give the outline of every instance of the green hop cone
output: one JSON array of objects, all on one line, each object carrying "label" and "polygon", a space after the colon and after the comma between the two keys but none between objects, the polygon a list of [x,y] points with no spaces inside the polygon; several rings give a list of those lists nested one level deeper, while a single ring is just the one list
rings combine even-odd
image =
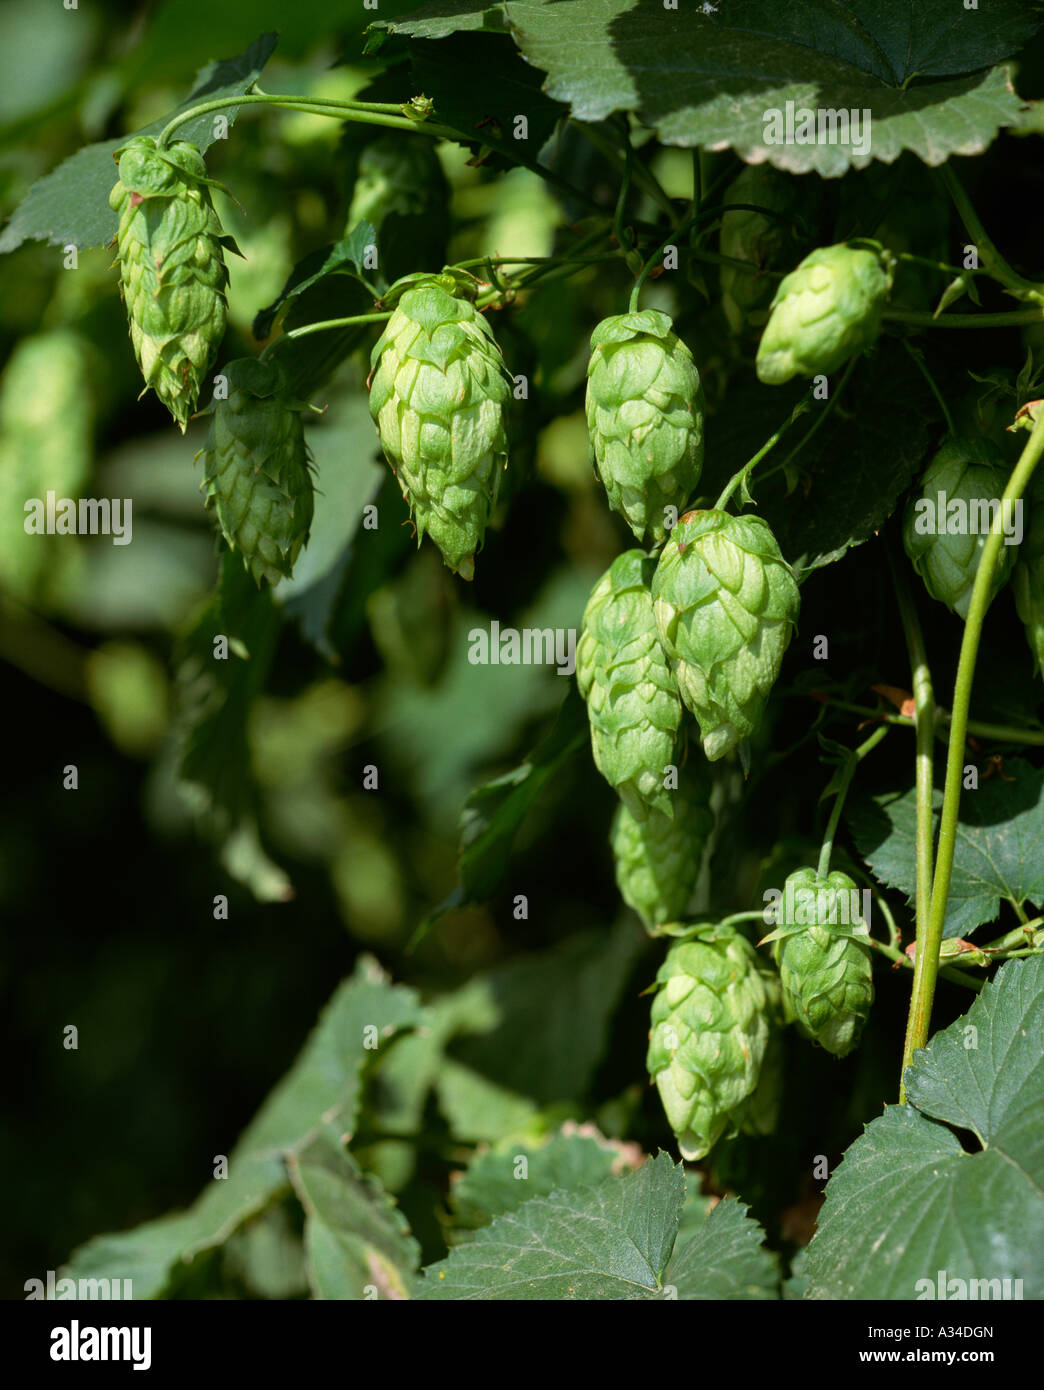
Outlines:
[{"label": "green hop cone", "polygon": [[624,516],[639,541],[647,532],[658,545],[666,535],[665,508],[682,508],[694,492],[703,466],[703,399],[699,375],[689,349],[672,330],[670,318],[659,311],[647,310],[614,316],[601,321],[592,333],[586,404],[591,458],[613,509]]},{"label": "green hop cone", "polygon": [[893,258],[875,241],[841,243],[812,251],[779,285],[771,304],[771,313],[760,342],[756,362],[757,377],[765,384],[780,385],[796,375],[809,376],[831,373],[854,355],[872,345],[879,334],[882,311],[893,279]]},{"label": "green hop cone", "polygon": [[674,764],[676,739],[684,713],[677,687],[656,631],[650,585],[657,562],[637,549],[622,553],[596,585],[585,608],[582,630],[576,653],[578,687],[587,704],[594,761],[602,775],[614,787],[632,817],[642,821],[653,807],[669,818],[673,813],[673,795],[663,787],[666,769]]},{"label": "green hop cone", "polygon": [[[989,440],[951,437],[944,442],[921,477],[918,497],[910,499],[904,515],[903,536],[905,552],[933,598],[947,605],[956,615],[966,619],[979,561],[987,540],[992,512],[997,509],[1009,477],[1002,453]],[[992,599],[1008,579],[1016,560],[1018,546],[1002,544],[989,595]],[[955,502],[961,504],[959,509],[950,507]]]},{"label": "green hop cone", "polygon": [[682,770],[677,791],[666,794],[674,798],[671,818],[654,809],[642,821],[635,818],[626,804],[619,804],[609,831],[617,885],[623,899],[641,918],[650,933],[684,915],[700,873],[704,850],[715,820],[709,805],[710,780],[705,763],[693,763]]},{"label": "green hop cone", "polygon": [[202,457],[207,506],[215,510],[224,537],[232,549],[239,551],[247,568],[259,584],[263,578],[273,585],[290,574],[299,552],[307,542],[313,514],[313,488],[301,417],[305,405],[290,398],[283,372],[276,363],[247,358],[231,361],[222,373],[228,388],[227,398],[214,400],[201,414],[212,416],[208,440],[196,458]]},{"label": "green hop cone", "polygon": [[183,432],[195,407],[203,380],[215,357],[225,331],[227,274],[223,249],[236,250],[234,240],[223,235],[211,198],[203,157],[195,146],[178,140],[160,151],[153,137],[135,136],[116,153],[120,175],[108,198],[119,219],[116,249],[132,342],[146,385],[162,400]]},{"label": "green hop cone", "polygon": [[751,207],[739,207],[723,214],[719,238],[719,253],[732,260],[746,262],[756,268],[755,273],[730,264],[722,264],[720,271],[721,302],[731,332],[740,334],[754,314],[763,314],[772,298],[775,281],[761,272],[792,262],[801,249],[792,224],[810,201],[806,181],[791,177],[767,165],[746,165],[722,196],[723,205],[746,204],[765,208],[767,212],[754,211]]},{"label": "green hop cone", "polygon": [[812,867],[798,870],[787,878],[780,907],[781,930],[786,933],[778,941],[776,949],[786,1017],[797,1022],[803,1032],[839,1058],[855,1048],[873,1002],[872,957],[865,940],[845,933],[863,922],[858,906],[859,893],[852,879],[837,870],[821,880]]},{"label": "green hop cone", "polygon": [[705,1156],[719,1139],[738,1127],[757,1088],[770,1036],[770,997],[753,949],[743,936],[728,927],[699,926],[691,936],[672,945],[657,975],[647,1065],[684,1158],[692,1162]]},{"label": "green hop cone", "polygon": [[479,549],[496,500],[501,473],[508,457],[503,412],[511,391],[491,329],[469,300],[460,297],[460,282],[451,275],[411,277],[372,353],[369,406],[382,446],[410,506],[419,539],[430,534],[449,566],[467,580],[474,576],[474,553]]},{"label": "green hop cone", "polygon": [[706,509],[684,515],[662,551],[652,585],[655,619],[663,648],[671,662],[682,699],[699,721],[704,752],[711,761],[719,759],[755,731],[795,627],[800,605],[797,583],[767,523],[756,517]]}]

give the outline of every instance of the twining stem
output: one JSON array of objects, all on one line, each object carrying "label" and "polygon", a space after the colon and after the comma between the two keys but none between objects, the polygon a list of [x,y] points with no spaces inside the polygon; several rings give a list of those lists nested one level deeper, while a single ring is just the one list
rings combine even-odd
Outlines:
[{"label": "twining stem", "polygon": [[[971,692],[984,619],[991,600],[992,583],[1003,540],[1004,517],[1010,514],[1010,505],[1022,497],[1044,450],[1044,413],[1036,423],[1005,489],[978,565],[962,641],[951,713],[946,775],[928,923],[923,946],[919,941],[903,1060],[903,1074],[912,1061],[914,1052],[927,1043],[944,922],[954,859]],[[901,1081],[900,1100],[906,1099]]]},{"label": "twining stem", "polygon": [[905,337],[902,344],[922,375],[936,399],[950,434],[956,433],[954,421],[948,406],[926,364],[922,353],[911,344]]},{"label": "twining stem", "polygon": [[[967,733],[996,741],[1044,747],[1044,731],[1020,729],[1016,727],[980,721],[968,720]],[[824,704],[874,720],[894,725],[916,728],[916,720],[912,717],[838,699],[824,695],[821,699]],[[949,723],[950,711],[936,705],[936,717],[938,722]]]},{"label": "twining stem", "polygon": [[358,315],[324,321],[319,321],[285,332],[268,344],[260,354],[259,360],[263,360],[282,345],[289,341],[317,332],[369,323],[385,321],[392,316],[390,311]]},{"label": "twining stem", "polygon": [[825,879],[830,871],[830,862],[835,838],[845,800],[858,764],[879,744],[889,731],[887,724],[877,729],[857,748],[850,752],[842,772],[835,796],[835,801],[825,831],[816,872],[817,879]]},{"label": "twining stem", "polygon": [[893,540],[886,547],[889,565],[910,661],[915,705],[916,750],[915,759],[916,809],[916,935],[918,950],[922,950],[926,939],[933,870],[933,833],[932,800],[934,781],[934,752],[935,706],[933,687],[924,641],[905,568],[897,564]]},{"label": "twining stem", "polygon": [[964,314],[943,313],[937,317],[926,311],[907,310],[896,308],[886,309],[882,316],[884,320],[932,328],[968,328],[1007,327],[1038,324],[1044,321],[1044,307],[1033,307],[1025,309],[1007,312]]},{"label": "twining stem", "polygon": [[987,233],[952,165],[952,161],[941,166],[938,172],[976,249],[982,269],[1005,287],[1018,298],[1031,300],[1044,306],[1044,293],[1039,286],[1017,274],[1003,257]]},{"label": "twining stem", "polygon": [[789,416],[749,461],[730,478],[714,505],[714,510],[722,510],[737,487],[745,483],[747,477],[757,465],[775,446],[786,431],[797,419],[809,409],[814,389],[814,384],[793,408]]}]

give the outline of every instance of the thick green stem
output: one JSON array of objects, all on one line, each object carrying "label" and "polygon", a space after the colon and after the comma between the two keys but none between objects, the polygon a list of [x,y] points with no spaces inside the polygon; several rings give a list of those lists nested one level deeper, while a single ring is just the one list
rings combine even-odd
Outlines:
[{"label": "thick green stem", "polygon": [[326,116],[343,121],[354,121],[412,131],[419,131],[433,137],[458,138],[457,131],[433,122],[419,122],[402,115],[392,115],[384,105],[344,102],[322,98],[313,100],[301,96],[260,94],[255,93],[216,99],[202,103],[176,115],[162,130],[157,142],[160,147],[167,145],[174,131],[181,125],[197,117],[214,111],[247,105],[265,105]]},{"label": "thick green stem", "polygon": [[[913,1059],[914,1052],[927,1043],[955,850],[972,684],[985,615],[991,600],[991,587],[1003,538],[1003,521],[1012,503],[1022,498],[1044,449],[1044,414],[1037,423],[1011,475],[980,558],[963,635],[951,714],[947,765],[929,917],[923,945],[918,944],[909,1017],[903,1059],[903,1075]],[[906,1099],[901,1082],[900,1100]]]},{"label": "thick green stem", "polygon": [[391,316],[391,311],[385,311],[311,323],[289,331],[282,334],[267,345],[262,352],[259,360],[263,360],[271,353],[287,342],[314,333],[337,328],[343,328],[362,324],[387,321]]},{"label": "thick green stem", "polygon": [[927,933],[928,911],[933,871],[933,833],[932,800],[934,781],[934,752],[935,706],[933,689],[923,636],[905,569],[897,562],[893,541],[887,545],[887,554],[910,661],[915,704],[916,749],[915,760],[916,806],[916,935],[918,950],[922,949]]},{"label": "thick green stem", "polygon": [[843,769],[835,797],[835,801],[824,835],[816,872],[819,879],[825,879],[830,871],[830,862],[835,838],[844,804],[852,779],[859,764],[882,740],[889,731],[888,725],[882,725],[857,748],[850,752]]}]

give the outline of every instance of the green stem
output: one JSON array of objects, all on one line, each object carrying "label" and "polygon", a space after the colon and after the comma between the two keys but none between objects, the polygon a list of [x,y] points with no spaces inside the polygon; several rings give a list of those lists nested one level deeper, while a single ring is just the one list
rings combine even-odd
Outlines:
[{"label": "green stem", "polygon": [[1039,286],[1017,274],[1001,254],[986,231],[950,161],[940,167],[939,174],[977,251],[981,267],[1018,298],[1031,300],[1038,304],[1044,304],[1044,293]]},{"label": "green stem", "polygon": [[830,862],[835,838],[845,800],[858,764],[879,744],[889,731],[885,724],[877,729],[857,748],[849,753],[836,794],[835,802],[825,831],[816,872],[818,879],[825,879],[830,871]]},{"label": "green stem", "polygon": [[[973,679],[985,615],[991,600],[991,587],[1003,539],[1003,518],[1009,505],[1022,497],[1044,450],[1044,415],[1038,420],[1011,475],[979,562],[962,639],[951,715],[946,774],[928,924],[923,949],[918,948],[903,1060],[903,1073],[912,1062],[914,1052],[927,1043],[944,924],[956,844],[965,745]],[[906,1100],[901,1081],[900,1100]]]},{"label": "green stem", "polygon": [[282,334],[267,345],[260,355],[259,360],[263,360],[271,353],[287,342],[317,332],[369,323],[385,321],[391,317],[391,310],[377,313],[351,316],[332,320],[315,322],[289,331]]},{"label": "green stem", "polygon": [[161,148],[168,144],[173,133],[179,126],[197,117],[213,111],[246,105],[265,105],[322,115],[344,121],[354,121],[425,133],[431,136],[456,139],[459,135],[454,129],[431,122],[418,122],[401,115],[393,115],[382,108],[363,103],[340,102],[333,99],[320,98],[315,100],[291,95],[272,95],[255,93],[215,99],[190,108],[172,118],[160,133],[156,144]]},{"label": "green stem", "polygon": [[916,806],[916,936],[918,949],[922,949],[926,937],[933,870],[933,813],[935,704],[933,686],[922,632],[905,569],[897,563],[893,541],[886,546],[890,570],[909,656],[915,703],[916,753],[915,758]]},{"label": "green stem", "polygon": [[[1014,743],[1029,746],[1044,746],[1044,731],[1019,729],[1015,727],[980,721],[968,720],[967,732],[972,735],[1003,742]],[[916,720],[908,716],[825,696],[823,703],[842,710],[893,725],[916,728]],[[938,722],[949,723],[951,716],[946,709],[936,706],[936,717]]]},{"label": "green stem", "polygon": [[[635,156],[631,147],[625,117],[618,128],[633,165],[633,179],[668,215],[674,222],[677,218],[677,213],[673,203],[651,171]],[[623,175],[627,160],[597,128],[585,122],[573,120],[574,126],[581,131],[592,145]]]},{"label": "green stem", "polygon": [[786,431],[796,420],[810,408],[814,386],[810,386],[800,401],[796,404],[787,418],[769,439],[747,463],[731,477],[715,503],[714,510],[722,510],[734,492],[741,484],[745,485],[747,476],[756,466],[775,446]]},{"label": "green stem", "polygon": [[[898,947],[881,942],[871,937],[866,944],[907,969],[915,969],[908,956]],[[962,985],[977,992],[983,988],[984,980],[968,975],[953,967],[942,967],[939,974],[950,982]]]},{"label": "green stem", "polygon": [[[850,359],[836,387],[830,393],[826,402],[805,434],[794,447],[783,459],[776,463],[761,476],[761,483],[787,467],[806,446],[826,421],[839,400],[856,367],[859,356]],[[811,395],[806,399],[811,400]]]},{"label": "green stem", "polygon": [[984,267],[977,269],[968,269],[951,265],[943,261],[907,252],[892,252],[898,260],[938,270],[956,277],[962,277],[986,273]]},{"label": "green stem", "polygon": [[945,313],[936,317],[929,312],[894,308],[884,310],[883,320],[932,328],[966,328],[1009,327],[1044,323],[1044,307],[1034,307],[1017,311],[990,313],[962,314]]},{"label": "green stem", "polygon": [[630,246],[625,239],[623,220],[626,202],[631,188],[634,159],[633,151],[628,142],[626,149],[624,168],[620,184],[620,188],[614,211],[612,222],[613,234],[618,245],[625,251],[630,250]]},{"label": "green stem", "polygon": [[764,924],[765,918],[764,910],[752,910],[735,913],[721,919],[718,924],[720,926],[728,926],[738,922],[749,921],[758,921]]},{"label": "green stem", "polygon": [[923,354],[913,347],[908,338],[904,338],[902,342],[905,349],[925,379],[930,389],[934,395],[942,413],[950,434],[956,434],[954,420],[946,402],[939,390],[935,381],[923,359]]},{"label": "green stem", "polygon": [[658,262],[666,247],[680,240],[697,221],[699,217],[699,213],[695,213],[680,224],[672,228],[666,237],[646,260],[632,290],[629,302],[629,312],[633,313],[637,310],[640,293],[645,281],[653,268]]},{"label": "green stem", "polygon": [[1044,926],[1044,917],[1039,917],[1024,923],[992,941],[984,944],[981,948],[985,951],[998,951],[1005,950],[1010,946],[1024,945],[1027,935]]}]

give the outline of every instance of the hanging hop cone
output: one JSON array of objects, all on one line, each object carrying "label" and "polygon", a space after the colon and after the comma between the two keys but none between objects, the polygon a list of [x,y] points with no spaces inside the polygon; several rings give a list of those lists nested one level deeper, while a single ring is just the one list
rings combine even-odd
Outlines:
[{"label": "hanging hop cone", "polygon": [[289,397],[285,376],[277,363],[248,358],[231,361],[218,379],[227,382],[227,398],[214,400],[201,414],[212,417],[208,439],[197,458],[202,457],[207,506],[214,508],[224,537],[232,549],[238,551],[259,585],[263,578],[273,585],[290,574],[300,551],[307,541],[313,514],[313,488],[301,417],[306,405]]},{"label": "hanging hop cone", "polygon": [[153,137],[136,136],[116,154],[120,175],[108,198],[119,219],[116,249],[132,342],[146,385],[162,400],[183,432],[194,409],[203,379],[212,364],[225,331],[227,273],[223,250],[237,250],[231,237],[224,236],[208,190],[216,184],[207,178],[202,154],[192,144],[177,141],[160,151]]},{"label": "hanging hop cone", "polygon": [[661,554],[652,585],[655,618],[661,642],[671,662],[682,700],[699,721],[704,752],[711,761],[719,759],[752,733],[757,726],[797,620],[800,603],[797,583],[767,524],[761,518],[708,510],[686,513],[675,528]]},{"label": "hanging hop cone", "polygon": [[409,288],[393,287],[385,299],[401,296],[372,353],[369,405],[385,453],[409,503],[419,539],[430,534],[448,566],[469,581],[473,577],[475,552],[479,549],[496,500],[500,477],[508,456],[503,414],[510,392],[499,350],[487,322],[463,294],[465,276],[444,275],[406,277]]},{"label": "hanging hop cone", "polygon": [[595,586],[586,606],[576,656],[578,687],[587,704],[595,766],[618,793],[633,819],[644,820],[653,807],[669,818],[673,813],[672,793],[664,789],[665,774],[675,761],[675,744],[684,713],[677,687],[657,635],[650,586],[657,562],[636,548],[620,555]]},{"label": "hanging hop cone", "polygon": [[790,177],[769,165],[746,165],[724,193],[722,200],[727,209],[730,204],[758,205],[768,211],[755,211],[750,206],[724,212],[719,237],[719,253],[732,260],[746,262],[757,269],[753,272],[728,263],[720,268],[721,303],[729,326],[733,334],[741,334],[753,315],[760,313],[762,322],[775,287],[774,279],[760,272],[793,262],[802,250],[794,223],[811,201],[806,180]]},{"label": "hanging hop cone", "polygon": [[756,358],[756,373],[762,383],[779,385],[796,375],[811,376],[831,373],[857,353],[872,345],[878,336],[883,308],[892,283],[894,260],[877,242],[863,241],[837,244],[813,251],[778,285]]},{"label": "hanging hop cone", "polygon": [[821,881],[813,868],[803,868],[787,877],[779,907],[780,927],[764,940],[775,940],[785,1014],[806,1035],[840,1058],[856,1047],[873,1002],[872,961],[867,928],[858,907],[859,893],[852,879],[837,870]]},{"label": "hanging hop cone", "polygon": [[666,535],[665,508],[682,508],[694,492],[701,474],[703,455],[703,399],[699,375],[689,349],[672,330],[668,315],[647,309],[604,319],[592,333],[586,404],[590,449],[594,469],[605,487],[611,507],[624,516],[639,541],[647,532],[658,545]]},{"label": "hanging hop cone", "polygon": [[626,804],[618,805],[610,831],[617,886],[626,904],[638,913],[649,932],[684,916],[700,873],[704,850],[715,822],[709,803],[711,784],[705,762],[688,763],[681,771],[677,791],[664,793],[672,798],[671,817],[652,809],[643,820],[636,819]]},{"label": "hanging hop cone", "polygon": [[[904,515],[903,538],[905,552],[933,598],[947,605],[956,615],[966,619],[979,561],[988,536],[992,515],[997,508],[1008,480],[1008,471],[1002,452],[987,439],[950,437],[945,441],[922,475],[918,496],[910,499]],[[1018,546],[1002,544],[991,587],[991,601],[1010,576],[1017,557]],[[950,510],[954,502],[962,506]]]},{"label": "hanging hop cone", "polygon": [[672,945],[656,979],[647,1065],[684,1158],[692,1162],[705,1156],[719,1139],[738,1127],[757,1088],[770,1035],[771,998],[751,945],[732,928],[702,925]]}]

